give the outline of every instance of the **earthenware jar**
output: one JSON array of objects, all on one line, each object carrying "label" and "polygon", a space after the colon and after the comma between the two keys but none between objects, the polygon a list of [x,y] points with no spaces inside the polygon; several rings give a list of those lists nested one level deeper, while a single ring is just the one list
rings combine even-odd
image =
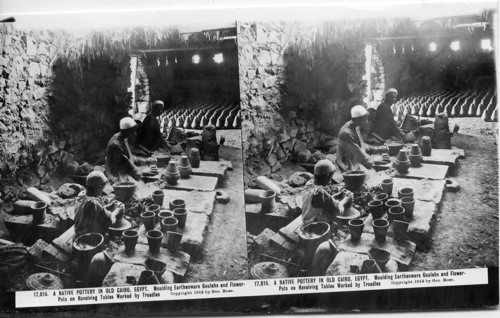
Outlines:
[{"label": "earthenware jar", "polygon": [[161,228],[162,232],[166,232],[170,231],[172,232],[177,231],[178,221],[174,216],[170,217],[169,217],[162,219],[161,224]]},{"label": "earthenware jar", "polygon": [[384,193],[388,194],[388,196],[390,196],[392,195],[393,187],[393,180],[391,179],[384,179],[381,184],[382,188]]},{"label": "earthenware jar", "polygon": [[382,217],[384,212],[384,205],[382,201],[375,200],[368,202],[368,207],[370,212],[372,215],[373,219],[378,219]]},{"label": "earthenware jar", "polygon": [[397,240],[403,239],[404,238],[406,233],[409,226],[409,223],[405,222],[401,220],[394,220],[393,222],[393,226],[394,238]]},{"label": "earthenware jar", "polygon": [[169,204],[170,210],[173,211],[178,208],[186,208],[186,204],[184,200],[180,199],[173,199]]},{"label": "earthenware jar", "polygon": [[400,199],[404,197],[414,197],[414,192],[412,188],[403,188],[398,191],[398,196]]},{"label": "earthenware jar", "polygon": [[146,233],[149,249],[150,254],[155,255],[159,253],[161,245],[161,242],[163,238],[163,234],[161,231],[157,230],[151,230],[146,232]]},{"label": "earthenware jar", "polygon": [[160,209],[160,213],[159,211],[158,216],[160,222],[164,219],[168,217],[174,217],[173,211],[165,209]]},{"label": "earthenware jar", "polygon": [[189,152],[189,161],[191,165],[192,168],[198,168],[200,165],[200,156],[199,149],[195,148],[192,148]]},{"label": "earthenware jar", "polygon": [[153,271],[149,270],[145,270],[141,272],[139,280],[137,283],[139,285],[155,285],[160,284],[160,283],[157,277]]},{"label": "earthenware jar", "polygon": [[39,202],[34,203],[31,208],[33,212],[32,217],[33,215],[32,224],[35,225],[45,223],[46,219],[46,213],[47,203],[46,203],[42,201],[37,201]]},{"label": "earthenware jar", "polygon": [[167,241],[167,249],[172,252],[175,252],[179,249],[183,235],[177,232],[169,231],[166,233]]},{"label": "earthenware jar", "polygon": [[168,184],[173,185],[177,184],[178,180],[180,179],[180,175],[178,167],[177,161],[174,160],[170,160],[167,167],[165,174],[165,177]]},{"label": "earthenware jar", "polygon": [[385,204],[385,211],[387,211],[388,212],[391,207],[397,206],[401,206],[401,201],[399,199],[391,198],[392,199],[388,199]]},{"label": "earthenware jar", "polygon": [[389,143],[387,146],[389,149],[389,156],[396,156],[401,149],[403,148],[403,144],[394,142],[393,143]]},{"label": "earthenware jar", "polygon": [[163,190],[155,190],[152,195],[153,200],[155,204],[159,205],[160,207],[163,206],[164,194]]},{"label": "earthenware jar", "polygon": [[410,161],[408,157],[408,155],[405,149],[401,149],[395,162],[395,167],[399,173],[403,174],[407,173],[410,166]]},{"label": "earthenware jar", "polygon": [[375,195],[373,198],[373,200],[381,201],[385,204],[386,201],[388,200],[389,196],[387,193],[382,193]]},{"label": "earthenware jar", "polygon": [[349,220],[348,225],[349,223],[349,230],[351,235],[351,239],[354,240],[359,240],[362,234],[364,227],[364,221],[361,219],[351,219],[353,220]]},{"label": "earthenware jar", "polygon": [[114,192],[116,200],[121,201],[119,202],[125,203],[129,201],[133,196],[135,194],[136,188],[136,183],[131,181],[127,181],[125,182],[118,182],[114,184],[113,183]]},{"label": "earthenware jar", "polygon": [[124,244],[125,248],[125,253],[128,255],[133,254],[136,245],[138,240],[138,231],[136,230],[125,230],[122,235],[122,240]]},{"label": "earthenware jar", "polygon": [[276,207],[275,200],[276,196],[276,192],[272,191],[268,190],[270,191],[265,191],[264,193],[260,194],[261,204],[261,213],[270,213],[274,211]]},{"label": "earthenware jar", "polygon": [[395,220],[404,220],[405,212],[404,208],[401,206],[394,206],[388,209],[388,218],[390,222],[393,222]]},{"label": "earthenware jar", "polygon": [[160,206],[157,204],[153,204],[147,207],[146,206],[145,212],[153,212],[155,214],[154,221],[154,222],[158,222],[158,214],[160,211]]},{"label": "earthenware jar", "polygon": [[383,242],[385,241],[389,225],[389,221],[385,219],[381,218],[380,219],[376,219],[372,221],[372,224],[374,231],[376,241]]},{"label": "earthenware jar", "polygon": [[431,154],[432,149],[432,145],[430,137],[426,136],[423,136],[421,140],[421,152],[423,156],[430,156]]},{"label": "earthenware jar", "polygon": [[179,163],[179,167],[180,177],[184,179],[189,178],[190,174],[191,174],[192,170],[190,163],[187,156],[181,156],[180,162]]},{"label": "earthenware jar", "polygon": [[366,171],[358,170],[350,170],[352,171],[347,171],[343,173],[344,180],[346,189],[351,191],[355,191],[359,189],[364,183],[366,176]]},{"label": "earthenware jar", "polygon": [[183,228],[185,226],[187,218],[187,210],[183,208],[178,208],[173,210],[174,214],[174,216],[178,221],[178,226],[179,228]]},{"label": "earthenware jar", "polygon": [[413,214],[415,203],[415,201],[413,197],[404,197],[402,198],[401,199],[401,204],[402,206],[405,210],[405,216],[407,219],[411,219],[413,218]]},{"label": "earthenware jar", "polygon": [[141,219],[145,227],[146,231],[152,230],[154,228],[155,224],[155,213],[153,212],[143,212],[141,215]]},{"label": "earthenware jar", "polygon": [[360,273],[362,274],[377,273],[382,273],[382,271],[378,265],[374,260],[370,259],[363,261],[363,262]]},{"label": "earthenware jar", "polygon": [[166,167],[169,163],[170,159],[171,161],[171,156],[169,155],[160,155],[156,157],[157,161],[157,166],[160,167]]},{"label": "earthenware jar", "polygon": [[421,166],[422,160],[422,155],[419,147],[418,144],[413,144],[411,147],[409,157],[411,165],[411,166],[416,167],[417,167]]}]

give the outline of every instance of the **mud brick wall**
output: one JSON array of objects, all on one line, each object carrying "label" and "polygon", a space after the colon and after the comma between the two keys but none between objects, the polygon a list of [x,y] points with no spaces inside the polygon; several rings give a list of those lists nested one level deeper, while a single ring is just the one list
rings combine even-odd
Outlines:
[{"label": "mud brick wall", "polygon": [[[240,89],[240,95],[243,118],[242,126],[243,132],[243,146],[247,169],[250,174],[267,174],[279,170],[283,161],[292,160],[301,162],[308,161],[315,148],[327,148],[336,145],[334,137],[340,128],[349,118],[350,107],[360,103],[366,95],[367,83],[362,77],[366,74],[365,68],[364,43],[353,41],[336,55],[326,56],[317,67],[312,69],[299,57],[288,53],[290,37],[288,25],[284,23],[238,22]],[[341,64],[342,70],[334,69]]]}]

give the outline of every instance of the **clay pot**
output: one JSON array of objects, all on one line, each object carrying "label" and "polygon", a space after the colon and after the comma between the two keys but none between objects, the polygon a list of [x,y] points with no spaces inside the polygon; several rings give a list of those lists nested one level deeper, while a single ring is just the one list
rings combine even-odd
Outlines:
[{"label": "clay pot", "polygon": [[431,154],[432,149],[432,145],[430,137],[426,136],[423,136],[421,139],[421,152],[423,156],[430,156]]},{"label": "clay pot", "polygon": [[132,198],[136,191],[136,183],[131,181],[126,181],[128,182],[118,182],[114,184],[113,183],[114,192],[116,200],[121,201],[119,202],[125,203],[129,201]]},{"label": "clay pot", "polygon": [[173,210],[174,214],[174,216],[178,221],[178,226],[179,228],[183,228],[185,225],[187,218],[187,210],[182,208],[178,208]]},{"label": "clay pot", "polygon": [[403,148],[403,144],[401,143],[390,143],[387,145],[389,149],[389,156],[394,156],[398,155],[399,151]]},{"label": "clay pot", "polygon": [[407,173],[410,166],[410,161],[408,157],[408,155],[405,149],[401,149],[397,158],[394,165],[398,172],[402,174]]},{"label": "clay pot", "polygon": [[150,254],[155,255],[159,253],[161,245],[161,242],[163,238],[163,234],[161,231],[157,230],[150,230],[146,232],[146,233],[149,249]]},{"label": "clay pot", "polygon": [[153,285],[160,284],[160,283],[157,277],[153,271],[149,270],[146,270],[141,272],[139,280],[137,284],[138,285]]},{"label": "clay pot", "polygon": [[169,204],[170,210],[174,211],[175,209],[180,208],[181,208],[185,209],[186,207],[185,201],[181,199],[173,199]]},{"label": "clay pot", "polygon": [[199,168],[200,164],[200,159],[201,161],[199,150],[196,148],[192,148],[189,152],[189,161],[192,168]]},{"label": "clay pot", "polygon": [[178,180],[180,179],[180,175],[177,163],[178,162],[174,160],[170,160],[167,167],[165,174],[165,178],[168,184],[173,185],[177,184]]},{"label": "clay pot", "polygon": [[381,201],[385,204],[386,201],[388,200],[389,196],[387,193],[382,193],[375,195],[373,199],[374,200]]},{"label": "clay pot", "polygon": [[153,192],[152,196],[154,203],[160,206],[160,207],[163,206],[164,196],[165,195],[163,191],[164,190],[157,190]]},{"label": "clay pot", "polygon": [[39,201],[35,203],[34,203],[31,208],[33,212],[33,216],[32,223],[34,225],[45,223],[46,219],[46,211],[47,205],[48,204],[43,201]]},{"label": "clay pot", "polygon": [[15,202],[14,201],[13,207],[15,216],[16,215],[28,215],[33,214],[32,206],[38,201],[28,200],[19,200]]},{"label": "clay pot", "polygon": [[410,164],[413,167],[420,167],[422,165],[422,161],[423,159],[422,155],[414,155],[410,154],[409,156]]},{"label": "clay pot", "polygon": [[401,206],[401,201],[399,199],[391,198],[392,199],[388,199],[385,204],[385,211],[387,211],[388,212],[391,207],[397,206]]},{"label": "clay pot", "polygon": [[159,213],[158,212],[158,217],[160,222],[164,219],[168,217],[174,217],[174,215],[173,211],[164,209],[161,209]]},{"label": "clay pot", "polygon": [[362,265],[360,273],[362,274],[377,273],[382,273],[382,271],[378,265],[374,260],[370,259],[371,260],[365,260]]},{"label": "clay pot", "polygon": [[364,227],[364,221],[360,219],[351,219],[353,220],[349,220],[348,225],[349,223],[349,230],[351,235],[351,239],[354,240],[359,240],[362,234]]},{"label": "clay pot", "polygon": [[276,193],[276,192],[269,190],[267,191],[266,191],[260,195],[261,203],[261,213],[270,213],[274,211],[276,207],[275,201]]},{"label": "clay pot", "polygon": [[177,232],[168,231],[166,234],[167,240],[167,249],[172,252],[176,252],[179,249],[183,235]]},{"label": "clay pot", "polygon": [[389,221],[385,219],[379,218],[381,219],[376,219],[372,221],[372,224],[374,231],[376,241],[383,242],[385,241],[389,225]]},{"label": "clay pot", "polygon": [[405,212],[404,208],[401,206],[392,206],[388,211],[388,218],[390,222],[393,222],[395,220],[404,220]]},{"label": "clay pot", "polygon": [[179,163],[179,167],[180,177],[184,179],[189,178],[190,174],[192,173],[192,169],[189,161],[187,156],[181,156],[180,162]]},{"label": "clay pot", "polygon": [[124,244],[125,248],[125,253],[128,255],[133,254],[136,245],[138,240],[138,231],[136,230],[127,230],[123,232],[122,236],[122,240]]},{"label": "clay pot", "polygon": [[167,266],[167,264],[163,262],[153,259],[147,259],[145,262],[146,268],[154,273],[158,280],[159,280],[166,270]]},{"label": "clay pot", "polygon": [[413,156],[421,155],[420,146],[419,148],[418,144],[412,144],[411,148],[410,149],[410,155],[415,155]]},{"label": "clay pot", "polygon": [[173,217],[169,217],[162,219],[161,223],[161,228],[162,232],[169,232],[167,231],[173,232],[177,231],[178,221],[175,217],[171,216]]},{"label": "clay pot", "polygon": [[154,218],[154,222],[157,222],[159,220],[158,215],[158,214],[160,211],[160,205],[156,204],[149,205],[151,206],[146,207],[145,212],[153,212],[155,216]]},{"label": "clay pot", "polygon": [[404,197],[414,197],[414,192],[412,188],[403,188],[398,191],[398,196],[400,199]]},{"label": "clay pot", "polygon": [[405,197],[401,198],[401,205],[405,210],[405,217],[409,219],[412,219],[413,217],[413,213],[414,209],[415,201],[413,197]]},{"label": "clay pot", "polygon": [[390,259],[391,253],[385,250],[380,249],[372,246],[368,252],[369,256],[375,261],[380,268],[385,268],[385,266]]},{"label": "clay pot", "polygon": [[74,240],[73,245],[73,251],[74,257],[79,267],[83,269],[82,275],[84,278],[89,265],[93,257],[104,249],[104,236],[99,233],[87,233],[80,236]]},{"label": "clay pot", "polygon": [[378,219],[382,217],[384,213],[384,203],[381,201],[375,200],[368,202],[368,206],[369,210],[373,217],[373,219]]},{"label": "clay pot", "polygon": [[390,196],[392,195],[393,187],[393,180],[391,179],[384,179],[381,184],[382,188],[384,193],[388,194],[388,196]]},{"label": "clay pot", "polygon": [[146,231],[149,231],[154,229],[155,225],[155,213],[153,212],[143,212],[141,215],[141,219],[145,227]]},{"label": "clay pot", "polygon": [[394,220],[393,225],[394,238],[397,240],[403,239],[404,238],[406,233],[409,226],[409,223],[405,222],[401,220]]},{"label": "clay pot", "polygon": [[158,155],[160,156],[156,156],[157,162],[157,166],[160,167],[166,167],[169,163],[171,159],[171,156],[169,155]]},{"label": "clay pot", "polygon": [[351,191],[355,191],[359,189],[364,183],[366,176],[366,172],[361,170],[354,170],[352,171],[347,171],[343,173],[344,180],[345,184],[345,188]]}]

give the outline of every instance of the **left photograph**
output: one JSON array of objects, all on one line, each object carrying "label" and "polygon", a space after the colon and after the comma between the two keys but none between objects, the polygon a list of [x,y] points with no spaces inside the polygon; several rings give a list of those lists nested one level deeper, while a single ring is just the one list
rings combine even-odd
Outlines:
[{"label": "left photograph", "polygon": [[92,29],[28,28],[17,24],[13,18],[0,22],[0,104],[0,208],[0,291],[36,290],[87,287],[103,287],[245,279],[247,274],[247,257],[244,206],[241,132],[236,25],[175,25]]}]

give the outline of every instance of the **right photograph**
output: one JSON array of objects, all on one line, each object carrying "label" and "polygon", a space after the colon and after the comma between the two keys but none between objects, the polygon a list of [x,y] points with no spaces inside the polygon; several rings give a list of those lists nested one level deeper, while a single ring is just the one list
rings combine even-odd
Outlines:
[{"label": "right photograph", "polygon": [[478,12],[462,13],[450,16],[448,11],[431,10],[424,18],[417,13],[396,18],[368,18],[306,22],[241,21],[237,23],[245,187],[245,206],[249,276],[254,279],[472,268],[498,267],[498,221],[497,90],[494,49],[496,10],[486,7]]}]

